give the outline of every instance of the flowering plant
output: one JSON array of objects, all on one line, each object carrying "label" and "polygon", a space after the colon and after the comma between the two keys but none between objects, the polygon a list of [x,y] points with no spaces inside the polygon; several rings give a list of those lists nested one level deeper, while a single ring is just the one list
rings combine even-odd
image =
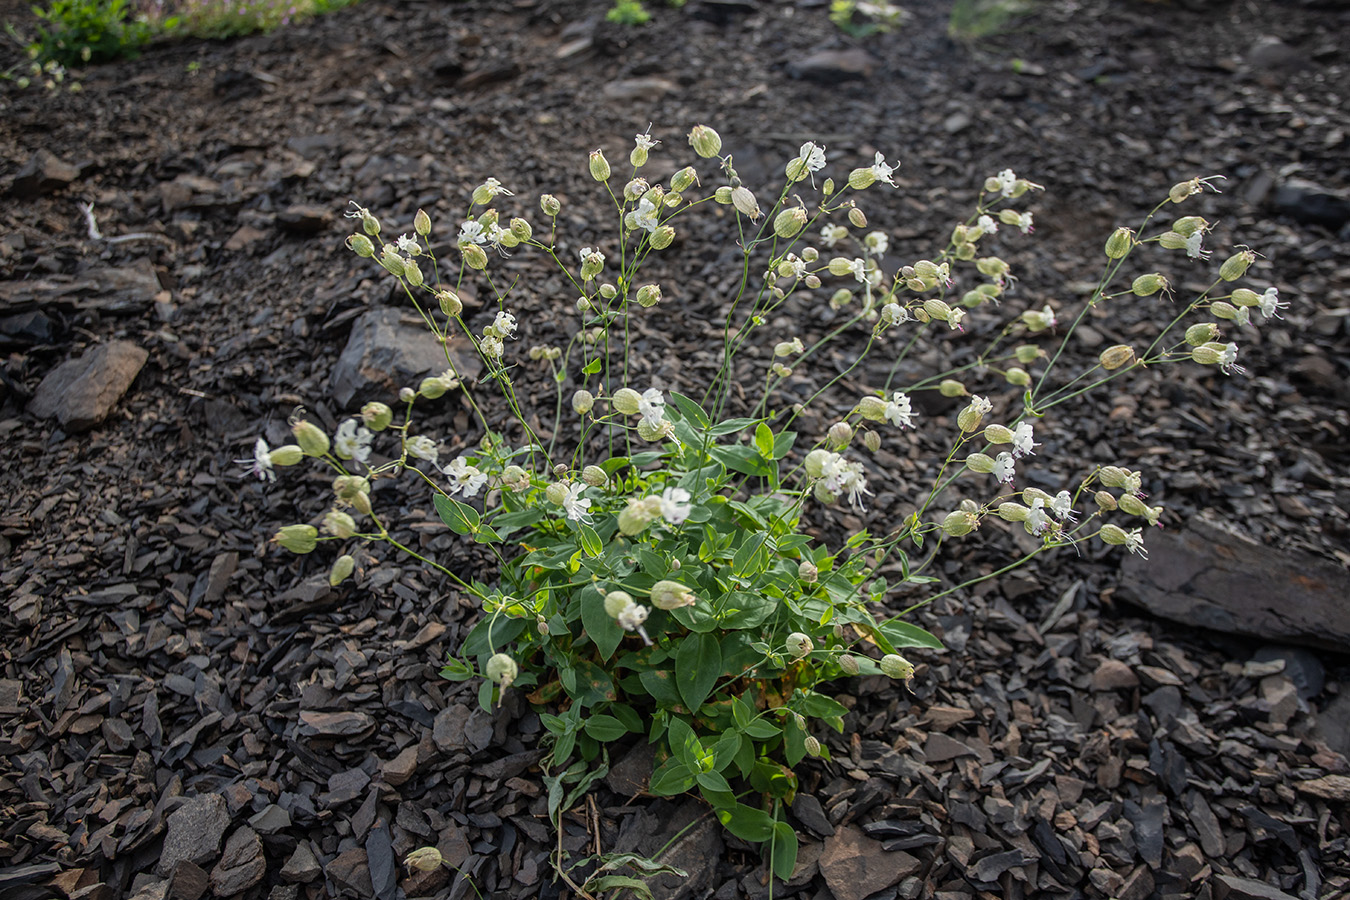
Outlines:
[{"label": "flowering plant", "polygon": [[[1218,322],[1183,323],[1197,311],[1249,326],[1253,309],[1268,319],[1284,306],[1275,289],[1219,291],[1245,274],[1257,254],[1243,249],[1224,262],[1210,288],[1183,306],[1146,349],[1113,345],[1077,374],[1065,375],[1067,342],[1092,308],[1111,300],[1170,292],[1169,280],[1154,272],[1113,290],[1124,264],[1143,242],[1205,258],[1206,220],[1189,215],[1147,239],[1119,228],[1104,246],[1107,263],[1095,290],[1068,325],[1049,304],[1015,314],[970,364],[894,386],[919,338],[958,334],[988,315],[1015,288],[1011,265],[979,248],[991,234],[1032,232],[1034,216],[1016,205],[1041,187],[1006,170],[984,181],[975,208],[936,257],[886,269],[889,236],[868,228],[860,200],[877,186],[895,187],[895,168],[879,153],[839,185],[821,175],[826,151],[809,141],[784,165],[782,189],[766,210],[738,175],[715,130],[698,125],[688,141],[709,172],[687,164],[656,184],[641,176],[658,142],[648,133],[636,136],[622,186],[601,150],[589,154],[588,172],[614,204],[618,226],[613,244],[561,251],[558,198],[539,197],[544,228],[497,211],[514,196],[494,177],[474,188],[450,261],[431,252],[432,219],[419,210],[410,232],[388,241],[377,216],[355,205],[349,248],[386,269],[439,340],[471,345],[485,373],[471,384],[447,350],[447,371],[401,390],[397,409],[373,399],[331,437],[310,421],[294,421],[295,444],[273,450],[259,439],[252,465],[261,477],[311,456],[333,469],[334,506],[321,523],[284,526],[275,540],[292,552],[311,553],[320,542],[383,541],[426,561],[481,605],[481,618],[442,670],[451,681],[480,677],[479,702],[487,709],[507,690],[524,690],[547,728],[550,812],[556,815],[603,772],[607,745],[634,733],[658,745],[649,792],[667,796],[697,789],[732,834],[762,846],[776,876],[791,876],[798,843],[781,810],[798,788],[794,768],[805,756],[830,756],[823,729],[842,731],[846,707],[822,690],[837,679],[872,674],[908,681],[916,671],[904,653],[941,650],[937,637],[886,609],[889,597],[936,582],[926,572],[944,541],[971,534],[991,518],[1020,525],[1037,543],[1023,559],[911,604],[905,613],[946,593],[1006,572],[1045,550],[1094,540],[1144,554],[1141,523],[1160,524],[1163,508],[1144,503],[1141,473],[1105,464],[1056,493],[1015,485],[1050,410],[1141,366],[1193,362],[1234,372],[1237,344],[1220,342]],[[721,206],[734,226],[739,267],[721,331],[720,366],[710,384],[678,390],[634,382],[632,321],[662,303],[663,289],[638,274],[676,239],[676,225],[695,210]],[[549,368],[559,388],[553,427],[546,441],[517,393],[511,346],[522,330],[491,260],[524,247],[546,255],[575,291],[576,329],[567,347],[534,346],[527,357]],[[496,578],[470,579],[400,543],[371,501],[371,483],[404,473],[424,480],[446,527],[496,556]],[[833,546],[806,530],[823,505],[863,510],[872,491],[865,451],[906,440],[906,454],[950,425],[944,453],[926,461],[927,486],[913,493],[907,517],[842,536]],[[460,390],[482,428],[476,448],[445,460],[438,441],[413,429],[416,406]],[[797,426],[873,353],[882,348],[895,359],[885,384],[847,399],[832,425],[806,435]],[[828,300],[843,321],[809,344],[800,332],[762,337],[795,297],[810,296],[829,279],[839,286]],[[848,335],[860,343],[844,370],[818,383],[803,379],[825,346]],[[956,415],[925,425],[912,401],[923,390],[948,398]],[[460,295],[470,281],[491,289],[494,306],[470,321]],[[1196,179],[1178,184],[1139,228],[1210,184]],[[499,390],[510,421],[494,427],[479,391],[486,384]],[[807,401],[782,406],[784,384],[809,384]],[[332,566],[334,584],[353,575],[355,558],[344,553]],[[988,381],[991,396],[971,395],[958,376]],[[952,508],[949,489],[959,478],[972,496]],[[390,458],[371,456],[375,438],[390,436]],[[997,379],[1015,390],[1010,403],[992,398]],[[741,389],[758,365],[759,390],[746,397]],[[809,206],[796,195],[810,186],[817,196]],[[563,384],[576,387],[565,411]]]}]

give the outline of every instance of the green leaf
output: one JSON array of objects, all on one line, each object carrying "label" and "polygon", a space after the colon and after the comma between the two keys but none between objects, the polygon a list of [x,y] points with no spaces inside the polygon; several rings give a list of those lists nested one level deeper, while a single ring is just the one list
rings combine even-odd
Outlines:
[{"label": "green leaf", "polygon": [[798,852],[798,840],[794,830],[787,822],[774,822],[771,849],[771,855],[773,862],[774,875],[784,882],[789,881],[794,873]]},{"label": "green leaf", "polygon": [[433,501],[436,509],[442,521],[453,531],[458,534],[465,535],[475,532],[479,527],[480,521],[479,513],[471,507],[447,496],[438,493],[433,495]]},{"label": "green leaf", "polygon": [[769,555],[764,546],[766,537],[763,533],[755,533],[750,535],[737,550],[733,558],[731,567],[732,573],[738,577],[745,578],[759,574],[768,565]]},{"label": "green leaf", "polygon": [[603,742],[614,741],[628,733],[627,727],[618,719],[612,716],[604,715],[594,715],[587,719],[584,726],[585,732],[597,740]]},{"label": "green leaf", "polygon": [[440,672],[441,677],[447,680],[458,682],[467,680],[474,675],[473,669],[459,659],[451,657],[442,668]]},{"label": "green leaf", "polygon": [[685,637],[676,653],[675,666],[675,681],[687,708],[692,712],[696,712],[710,694],[721,671],[721,650],[717,637],[710,633],[695,633]]},{"label": "green leaf", "polygon": [[774,599],[762,593],[735,592],[728,595],[725,602],[727,610],[735,610],[724,615],[721,623],[724,628],[731,630],[756,628],[763,623],[774,610],[776,603]]},{"label": "green leaf", "polygon": [[756,428],[754,440],[754,444],[760,455],[766,459],[771,459],[774,445],[774,436],[772,431],[766,423],[761,421]]},{"label": "green leaf", "polygon": [[770,455],[769,453],[770,458],[776,460],[781,459],[787,455],[795,443],[797,432],[783,432],[775,436]]},{"label": "green leaf", "polygon": [[589,879],[583,887],[590,895],[600,895],[609,890],[616,889],[622,889],[630,891],[641,900],[653,900],[653,895],[644,881],[636,877],[619,875],[607,875]]},{"label": "green leaf", "polygon": [[728,468],[741,473],[761,477],[769,477],[773,471],[768,462],[753,448],[741,445],[730,445],[709,447],[709,455]]},{"label": "green leaf", "polygon": [[694,776],[687,766],[672,756],[654,771],[648,786],[650,793],[657,796],[672,796],[688,790],[694,785]]},{"label": "green leaf", "polygon": [[623,724],[627,731],[640,734],[645,731],[645,725],[640,715],[630,706],[623,704],[612,704],[609,711]]},{"label": "green leaf", "polygon": [[582,374],[594,374],[600,372],[602,367],[602,361],[599,357],[589,362],[582,370]]},{"label": "green leaf", "polygon": [[755,714],[753,708],[740,697],[734,697],[732,704],[733,717],[737,726],[743,729],[754,719]]},{"label": "green leaf", "polygon": [[556,735],[560,735],[566,732],[568,726],[566,722],[558,716],[546,713],[541,713],[540,718],[541,722],[549,732]]},{"label": "green leaf", "polygon": [[762,810],[756,809],[738,802],[734,807],[727,809],[716,809],[716,815],[723,826],[734,835],[749,842],[758,843],[770,840],[774,830],[774,820]]},{"label": "green leaf", "polygon": [[912,624],[897,620],[881,623],[880,629],[895,648],[918,647],[940,650],[944,649],[942,641],[924,629]]},{"label": "green leaf", "polygon": [[779,728],[763,718],[759,718],[747,724],[743,729],[745,734],[754,739],[762,741],[770,739],[777,736],[780,732]]},{"label": "green leaf", "polygon": [[474,541],[479,544],[498,543],[502,541],[496,531],[487,526],[481,526],[474,532]]},{"label": "green leaf", "polygon": [[584,523],[579,523],[578,528],[583,549],[588,556],[593,558],[598,557],[603,553],[603,544],[599,536],[592,527]]},{"label": "green leaf", "polygon": [[615,619],[611,618],[604,608],[604,598],[594,586],[588,585],[580,593],[582,616],[582,623],[586,633],[595,644],[603,659],[609,660],[624,637],[624,632]]},{"label": "green leaf", "polygon": [[677,608],[669,613],[678,622],[691,631],[705,633],[718,629],[719,625],[717,618],[709,608],[707,602],[702,600],[693,605]]},{"label": "green leaf", "polygon": [[575,665],[575,687],[568,692],[583,707],[617,699],[613,683],[609,675],[601,668],[586,660],[578,660]]},{"label": "green leaf", "polygon": [[[521,619],[493,619],[489,617],[480,620],[467,637],[461,649],[461,653],[464,657],[477,659],[487,656],[502,649],[519,635],[524,630],[525,622]],[[491,632],[491,640],[489,643],[489,632]]]},{"label": "green leaf", "polygon": [[712,791],[731,791],[730,785],[720,773],[712,771],[710,772],[701,772],[695,775],[695,780],[698,785]]},{"label": "green leaf", "polygon": [[661,707],[667,709],[683,709],[682,700],[670,671],[662,669],[640,671],[639,676],[642,685],[647,692],[657,703]]},{"label": "green leaf", "polygon": [[709,430],[710,435],[716,437],[740,432],[753,425],[759,420],[748,418],[731,418],[712,426]]},{"label": "green leaf", "polygon": [[803,699],[801,713],[820,719],[845,716],[848,712],[847,708],[833,699],[818,693],[812,692],[806,694]]},{"label": "green leaf", "polygon": [[693,425],[700,429],[706,429],[710,425],[710,421],[706,413],[697,402],[675,391],[670,391],[670,398],[674,404]]},{"label": "green leaf", "polygon": [[689,724],[679,717],[671,716],[669,722],[667,736],[667,743],[674,757],[683,763],[692,771],[701,769],[700,758],[702,751],[702,746]]}]

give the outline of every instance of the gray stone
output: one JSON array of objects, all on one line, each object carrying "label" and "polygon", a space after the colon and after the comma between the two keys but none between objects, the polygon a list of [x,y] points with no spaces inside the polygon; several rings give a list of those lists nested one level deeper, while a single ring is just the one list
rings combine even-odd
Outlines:
[{"label": "gray stone", "polygon": [[245,826],[234,832],[227,841],[221,859],[210,873],[210,881],[213,892],[220,897],[229,897],[244,891],[261,881],[266,872],[266,864],[261,839],[251,828]]},{"label": "gray stone", "polygon": [[187,860],[180,860],[175,866],[169,882],[167,896],[172,900],[198,900],[209,890],[209,877],[206,871],[194,863]]},{"label": "gray stone", "polygon": [[289,813],[276,804],[269,804],[267,807],[249,819],[249,825],[260,834],[271,835],[283,831],[292,825]]},{"label": "gray stone", "polygon": [[31,198],[51,193],[67,186],[79,178],[80,168],[64,161],[45,149],[40,149],[32,156],[15,177],[10,190],[14,196],[22,198]]},{"label": "gray stone", "polygon": [[616,793],[626,797],[635,797],[644,792],[653,771],[654,755],[654,746],[642,740],[636,744],[617,762],[612,766],[605,778],[606,785]]},{"label": "gray stone", "polygon": [[72,434],[89,430],[103,421],[133,382],[148,358],[148,352],[128,341],[115,341],[97,346],[78,358],[64,362],[46,376],[38,387],[28,408],[29,413],[42,418],[56,417],[63,429]]},{"label": "gray stone", "polygon": [[1317,655],[1297,647],[1288,647],[1267,646],[1258,649],[1253,655],[1253,663],[1258,664],[1270,664],[1283,663],[1282,669],[1262,674],[1267,675],[1282,671],[1294,682],[1300,699],[1307,700],[1321,694],[1325,684],[1325,668]]},{"label": "gray stone", "polygon": [[668,900],[687,900],[709,896],[724,850],[721,825],[714,817],[707,815],[706,805],[696,801],[688,801],[671,812],[654,811],[645,826],[634,818],[640,829],[637,851],[686,872],[687,878],[665,875],[648,880],[648,885],[655,896]]},{"label": "gray stone", "polygon": [[418,749],[416,745],[411,745],[399,753],[395,758],[382,764],[381,769],[381,774],[385,783],[391,786],[399,786],[405,783],[415,774],[418,764]]},{"label": "gray stone", "polygon": [[296,234],[309,235],[320,233],[328,228],[333,220],[333,211],[326,206],[303,205],[289,206],[277,214],[276,224],[284,231]]},{"label": "gray stone", "polygon": [[869,79],[876,69],[877,59],[859,47],[844,50],[819,50],[802,59],[790,62],[787,67],[790,74],[795,78],[826,84]]},{"label": "gray stone", "polygon": [[1133,688],[1139,686],[1139,678],[1127,664],[1119,660],[1109,658],[1102,661],[1092,675],[1091,686],[1094,691],[1107,691]]},{"label": "gray stone", "polygon": [[1215,900],[1297,900],[1294,896],[1261,881],[1228,875],[1216,875],[1212,878]]},{"label": "gray stone", "polygon": [[898,883],[904,878],[917,872],[922,865],[917,858],[903,851],[885,852],[880,842],[869,838],[857,826],[849,825],[841,828],[832,836],[826,839],[819,863],[827,885],[837,900],[859,900]]},{"label": "gray stone", "polygon": [[302,841],[297,845],[295,850],[279,872],[283,880],[290,883],[310,883],[319,877],[322,870],[315,856],[308,843]]},{"label": "gray stone", "polygon": [[343,408],[370,400],[389,400],[403,386],[416,386],[424,376],[441,374],[452,366],[447,360],[447,352],[457,373],[466,380],[475,379],[481,370],[481,362],[463,338],[452,338],[445,346],[439,342],[416,313],[392,308],[371,310],[358,318],[331,375],[331,390],[335,401]]},{"label": "gray stone", "polygon": [[1344,691],[1326,702],[1316,715],[1312,734],[1325,742],[1330,749],[1350,758],[1350,691]]},{"label": "gray stone", "polygon": [[471,710],[463,704],[453,704],[439,711],[434,720],[432,737],[438,749],[445,753],[449,753],[465,749],[467,745],[465,738],[465,726],[470,716]]},{"label": "gray stone", "polygon": [[1271,202],[1273,211],[1277,214],[1289,216],[1300,223],[1318,225],[1337,229],[1350,221],[1350,201],[1316,184],[1298,179],[1291,179],[1276,188]]},{"label": "gray stone", "polygon": [[374,892],[366,852],[363,848],[356,848],[340,854],[325,867],[325,874],[330,882],[338,888],[339,893],[345,892],[363,898],[372,897]]},{"label": "gray stone", "polygon": [[166,834],[157,870],[162,875],[170,875],[179,861],[186,860],[198,864],[209,862],[217,855],[223,835],[231,822],[225,800],[220,794],[212,793],[194,796],[167,817]]},{"label": "gray stone", "polygon": [[1122,572],[1130,586],[1117,595],[1149,610],[1153,614],[1189,625],[1301,645],[1340,650],[1350,645],[1350,607],[1342,599],[1350,593],[1350,575],[1341,567],[1314,556],[1248,540],[1197,517],[1180,535],[1157,532],[1149,536],[1149,560],[1131,555],[1122,564]]},{"label": "gray stone", "polygon": [[1190,791],[1184,799],[1189,819],[1197,834],[1201,847],[1206,855],[1211,858],[1222,858],[1226,850],[1226,843],[1216,816],[1203,796],[1197,791]]},{"label": "gray stone", "polygon": [[800,791],[796,796],[791,806],[792,813],[805,828],[822,837],[828,837],[834,835],[836,830],[828,818],[818,798],[812,794]]}]

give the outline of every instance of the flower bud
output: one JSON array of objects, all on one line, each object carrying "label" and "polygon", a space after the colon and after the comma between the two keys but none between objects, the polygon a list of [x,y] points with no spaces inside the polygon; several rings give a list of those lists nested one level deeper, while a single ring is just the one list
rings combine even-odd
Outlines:
[{"label": "flower bud", "polygon": [[567,497],[569,493],[567,485],[561,482],[552,482],[545,488],[545,496],[548,501],[555,505],[561,505]]},{"label": "flower bud", "polygon": [[1231,256],[1221,265],[1219,273],[1221,279],[1228,282],[1232,282],[1243,276],[1256,258],[1256,253],[1249,249],[1245,249]]},{"label": "flower bud", "polygon": [[1148,517],[1152,510],[1139,498],[1135,494],[1122,494],[1118,501],[1118,506],[1121,511],[1131,515],[1143,517]]},{"label": "flower bud", "polygon": [[929,317],[936,320],[944,322],[948,322],[952,312],[950,306],[943,301],[935,298],[924,301],[923,308]]},{"label": "flower bud", "polygon": [[540,198],[540,206],[543,213],[550,218],[556,217],[560,212],[561,206],[560,202],[554,195],[548,194],[543,194]]},{"label": "flower bud", "polygon": [[353,574],[355,566],[355,559],[350,555],[342,555],[334,563],[330,571],[329,580],[330,586],[336,587]]},{"label": "flower bud", "polygon": [[666,580],[662,580],[653,585],[650,596],[652,605],[660,609],[669,610],[692,605],[696,602],[696,598],[687,587],[677,582]]},{"label": "flower bud", "polygon": [[952,398],[964,396],[968,396],[968,392],[964,385],[960,382],[952,379],[945,379],[940,382],[938,389],[940,394],[944,397]]},{"label": "flower bud", "polygon": [[794,660],[799,659],[813,652],[814,646],[810,637],[800,632],[794,632],[789,634],[786,640],[786,648],[788,653]]},{"label": "flower bud", "polygon": [[363,229],[367,235],[376,236],[380,233],[381,227],[379,220],[367,210],[361,209],[360,214]]},{"label": "flower bud", "polygon": [[661,440],[669,436],[674,428],[668,420],[654,422],[644,419],[639,421],[636,429],[639,436],[644,441],[653,442]]},{"label": "flower bud", "polygon": [[402,387],[399,391],[398,398],[401,403],[412,403],[416,398],[416,391],[410,387]]},{"label": "flower bud", "polygon": [[856,656],[845,654],[839,658],[838,663],[841,670],[847,675],[852,676],[856,676],[860,670],[860,666]]},{"label": "flower bud", "polygon": [[579,389],[574,394],[572,400],[572,408],[579,414],[584,415],[590,412],[594,405],[594,396],[590,391],[583,389]]},{"label": "flower bud", "polygon": [[848,423],[840,421],[833,424],[828,431],[827,438],[830,444],[838,450],[843,449],[850,441],[853,435],[853,429]]},{"label": "flower bud", "polygon": [[317,426],[307,420],[294,423],[292,427],[293,434],[304,455],[314,457],[321,457],[328,453],[330,445],[328,436]]},{"label": "flower bud", "polygon": [[804,560],[798,564],[798,578],[802,581],[813,585],[818,580],[818,567],[812,562],[808,560]]},{"label": "flower bud", "polygon": [[1210,312],[1218,318],[1230,321],[1237,321],[1240,315],[1244,317],[1248,314],[1244,312],[1240,313],[1239,309],[1231,304],[1224,301],[1215,301],[1210,304]]},{"label": "flower bud", "polygon": [[386,244],[382,249],[378,262],[388,272],[396,277],[403,277],[405,272],[405,261],[397,252],[392,245]]},{"label": "flower bud", "polygon": [[1125,227],[1118,227],[1108,239],[1105,246],[1105,255],[1111,259],[1120,259],[1126,256],[1137,243],[1132,229]]},{"label": "flower bud", "polygon": [[863,418],[869,421],[881,422],[886,420],[886,414],[887,403],[879,397],[870,395],[861,398],[854,410]]},{"label": "flower bud", "polygon": [[611,408],[620,413],[627,415],[633,415],[639,412],[641,396],[637,391],[630,388],[620,388],[611,396]]},{"label": "flower bud", "polygon": [[529,476],[525,469],[518,465],[509,465],[503,469],[500,477],[503,485],[514,491],[518,492],[528,487],[529,483]]},{"label": "flower bud", "polygon": [[592,178],[598,182],[605,182],[611,177],[611,169],[609,164],[605,158],[601,149],[593,150],[589,155],[589,171]]},{"label": "flower bud", "polygon": [[1194,347],[1190,356],[1194,362],[1204,365],[1218,365],[1222,357],[1220,350],[1216,349],[1216,345],[1212,343]]},{"label": "flower bud", "polygon": [[1185,342],[1192,346],[1199,346],[1215,340],[1221,332],[1216,323],[1198,323],[1187,328],[1185,335]]},{"label": "flower bud", "polygon": [[1188,249],[1188,240],[1187,236],[1174,231],[1166,231],[1158,237],[1158,242],[1164,249],[1175,250]]},{"label": "flower bud", "polygon": [[991,424],[984,429],[983,435],[985,440],[990,443],[997,444],[1012,443],[1014,435],[1013,431],[1005,426],[997,424]]},{"label": "flower bud", "polygon": [[380,432],[387,428],[392,423],[393,411],[389,406],[381,402],[372,401],[363,405],[360,412],[363,424],[370,430],[374,432]]},{"label": "flower bud", "polygon": [[1031,377],[1027,371],[1019,367],[1011,367],[1005,371],[1005,381],[1009,384],[1020,387],[1028,387],[1031,382]]},{"label": "flower bud", "polygon": [[533,232],[532,227],[526,219],[519,217],[513,217],[510,222],[509,230],[514,237],[521,241],[529,240],[532,236]]},{"label": "flower bud", "polygon": [[1152,295],[1169,288],[1169,281],[1159,273],[1150,273],[1138,277],[1132,282],[1131,290],[1135,295],[1143,297]]},{"label": "flower bud", "polygon": [[649,159],[649,147],[639,143],[630,152],[630,164],[635,168],[639,168],[645,165]]},{"label": "flower bud", "polygon": [[484,674],[491,681],[500,685],[504,688],[513,683],[519,672],[518,666],[513,658],[503,653],[497,653],[490,658],[485,667]]},{"label": "flower bud", "polygon": [[588,485],[594,487],[602,487],[607,484],[609,479],[607,474],[603,469],[598,466],[592,465],[584,466],[581,477],[582,481]]},{"label": "flower bud", "polygon": [[1099,490],[1094,493],[1093,497],[1096,504],[1102,511],[1115,511],[1118,507],[1118,503],[1115,497],[1107,491],[1103,490]]},{"label": "flower bud", "polygon": [[864,212],[857,207],[851,207],[848,213],[848,218],[851,224],[858,228],[863,228],[867,227],[868,221]]},{"label": "flower bud", "polygon": [[606,614],[615,619],[626,609],[634,604],[633,598],[626,592],[617,590],[608,592],[604,598],[604,607]]},{"label": "flower bud", "polygon": [[688,166],[674,173],[671,177],[670,182],[671,190],[675,193],[683,193],[697,182],[697,175],[696,171],[692,166]]},{"label": "flower bud", "polygon": [[639,305],[645,308],[649,308],[657,304],[662,298],[662,294],[660,286],[656,284],[647,284],[640,287],[636,293],[636,300]]},{"label": "flower bud", "polygon": [[649,503],[645,500],[630,499],[625,509],[620,512],[618,518],[619,529],[625,535],[630,537],[635,536],[647,528],[660,515],[659,498],[648,498],[657,502]]},{"label": "flower bud", "polygon": [[662,250],[670,246],[674,239],[676,233],[674,228],[669,225],[662,225],[650,236],[649,242],[652,247],[657,250]]},{"label": "flower bud", "polygon": [[465,263],[469,268],[479,271],[486,269],[488,259],[486,253],[479,245],[471,243],[459,245],[459,247]]},{"label": "flower bud", "polygon": [[645,178],[637,178],[625,184],[622,194],[626,202],[635,202],[650,189],[650,185]]},{"label": "flower bud", "polygon": [[722,143],[721,138],[715,130],[705,125],[696,125],[688,136],[689,142],[698,156],[706,159],[717,156],[721,149]]},{"label": "flower bud", "polygon": [[1100,530],[1099,537],[1107,544],[1116,546],[1127,545],[1130,541],[1130,537],[1128,532],[1118,526],[1109,523],[1103,525]]},{"label": "flower bud", "polygon": [[350,503],[356,496],[368,493],[370,489],[370,481],[362,476],[342,475],[333,479],[332,488],[336,497],[340,500]]},{"label": "flower bud", "polygon": [[1175,184],[1169,191],[1169,200],[1174,203],[1181,203],[1191,195],[1202,192],[1201,183],[1199,178],[1194,178],[1188,181]]},{"label": "flower bud", "polygon": [[883,673],[892,678],[907,680],[914,676],[914,666],[903,657],[897,654],[886,654],[879,663]]},{"label": "flower bud", "polygon": [[720,186],[714,190],[714,201],[721,205],[729,205],[731,201],[733,189],[729,186]]},{"label": "flower bud", "polygon": [[757,221],[762,213],[754,196],[750,189],[742,185],[734,188],[731,197],[731,203],[738,212],[748,217],[753,221]]},{"label": "flower bud", "polygon": [[806,754],[813,758],[819,757],[821,753],[821,746],[819,740],[813,736],[807,735],[803,741],[803,748]]},{"label": "flower bud", "polygon": [[436,871],[443,864],[443,856],[437,848],[428,846],[413,851],[405,858],[404,863],[408,867],[424,872]]},{"label": "flower bud", "polygon": [[344,539],[349,538],[356,534],[358,530],[355,522],[352,516],[340,510],[334,509],[326,513],[323,523],[323,529],[327,534]]},{"label": "flower bud", "polygon": [[974,396],[968,406],[959,413],[957,421],[959,429],[965,433],[972,433],[979,429],[985,414],[992,410],[992,404],[986,399],[978,396]]},{"label": "flower bud", "polygon": [[856,168],[850,172],[847,181],[848,185],[855,190],[864,190],[875,184],[877,179],[876,174],[871,168]]},{"label": "flower bud", "polygon": [[1133,362],[1136,358],[1134,349],[1127,345],[1115,345],[1101,352],[1099,356],[1099,362],[1103,369],[1111,371]]},{"label": "flower bud", "polygon": [[942,527],[945,534],[950,537],[964,536],[979,527],[979,516],[975,513],[963,510],[959,510],[948,514],[943,520]]},{"label": "flower bud", "polygon": [[437,399],[446,393],[447,387],[443,379],[438,376],[425,378],[421,382],[418,389],[418,393],[422,396],[428,399]]},{"label": "flower bud", "polygon": [[1259,306],[1262,297],[1250,289],[1240,288],[1233,291],[1231,297],[1233,303],[1240,307],[1254,307]]},{"label": "flower bud", "polygon": [[982,474],[988,474],[993,472],[995,467],[995,459],[983,453],[973,453],[965,459],[965,464],[971,471]]},{"label": "flower bud", "polygon": [[775,218],[773,228],[776,235],[781,238],[788,239],[794,237],[805,227],[807,220],[807,213],[802,207],[793,207],[780,212]]},{"label": "flower bud", "polygon": [[1004,521],[1015,522],[1026,522],[1030,514],[1030,509],[1020,503],[1012,502],[1005,502],[998,505],[996,512]]},{"label": "flower bud", "polygon": [[374,245],[366,235],[357,233],[349,236],[346,242],[348,247],[359,256],[366,258],[372,258],[374,255]]},{"label": "flower bud", "polygon": [[1175,220],[1170,230],[1185,237],[1189,237],[1197,232],[1206,232],[1210,230],[1209,222],[1201,216],[1187,216]]},{"label": "flower bud", "polygon": [[283,526],[277,531],[272,540],[287,550],[299,554],[306,554],[312,552],[317,545],[318,530],[313,526],[305,524]]},{"label": "flower bud", "polygon": [[302,449],[296,444],[288,444],[276,448],[270,451],[268,458],[273,465],[285,467],[299,463],[304,456]]},{"label": "flower bud", "polygon": [[424,282],[424,277],[417,263],[411,258],[405,258],[403,261],[403,277],[414,287],[421,286]]}]

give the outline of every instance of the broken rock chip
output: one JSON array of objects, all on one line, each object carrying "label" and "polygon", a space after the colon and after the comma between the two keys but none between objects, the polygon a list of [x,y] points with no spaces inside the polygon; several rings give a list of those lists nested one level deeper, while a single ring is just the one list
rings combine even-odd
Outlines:
[{"label": "broken rock chip", "polygon": [[441,374],[451,367],[446,354],[454,361],[454,369],[463,379],[472,380],[481,370],[481,362],[462,339],[453,339],[443,346],[419,318],[392,307],[365,312],[354,324],[347,344],[337,362],[331,376],[331,389],[335,401],[343,408],[370,400],[387,400],[405,386],[415,387],[423,377]]},{"label": "broken rock chip", "polygon": [[261,881],[266,872],[266,861],[264,857],[261,839],[254,830],[246,826],[234,832],[227,841],[221,858],[210,874],[211,887],[217,896],[228,897],[242,892]]},{"label": "broken rock chip", "polygon": [[11,187],[11,192],[14,196],[22,198],[31,198],[51,193],[67,186],[79,178],[80,168],[62,160],[46,149],[40,149],[33,155],[16,176]]},{"label": "broken rock chip", "polygon": [[915,873],[922,865],[917,858],[903,851],[885,852],[880,842],[867,837],[859,828],[850,825],[839,829],[836,834],[826,839],[819,861],[819,866],[831,891],[838,900],[860,900],[895,884],[907,876]]},{"label": "broken rock chip", "polygon": [[70,433],[87,431],[103,421],[133,382],[148,358],[147,351],[128,341],[115,341],[97,346],[78,358],[64,362],[46,376],[38,387],[28,408],[29,413],[42,418],[57,418],[63,429]]},{"label": "broken rock chip", "polygon": [[194,796],[167,817],[167,830],[157,870],[163,875],[169,875],[181,859],[201,865],[214,859],[225,831],[231,821],[225,800],[220,794],[212,793]]}]

